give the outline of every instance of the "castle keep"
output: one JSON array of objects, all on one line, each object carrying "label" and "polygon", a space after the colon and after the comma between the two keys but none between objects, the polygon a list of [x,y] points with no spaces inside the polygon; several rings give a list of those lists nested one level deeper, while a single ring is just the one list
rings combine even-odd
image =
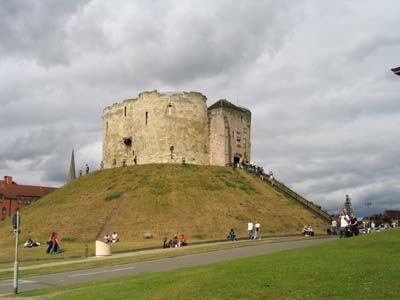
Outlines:
[{"label": "castle keep", "polygon": [[105,108],[103,112],[103,167],[108,168],[134,164],[165,163],[180,163],[184,161],[192,164],[225,166],[250,161],[250,154],[251,112],[244,108],[236,106],[226,100],[220,100],[207,108],[205,96],[198,92],[162,93],[153,91],[140,93],[136,99],[129,99]]}]

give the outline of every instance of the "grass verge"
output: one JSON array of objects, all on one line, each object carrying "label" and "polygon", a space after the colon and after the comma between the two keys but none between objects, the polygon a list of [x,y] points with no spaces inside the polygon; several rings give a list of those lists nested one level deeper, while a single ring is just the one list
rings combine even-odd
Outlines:
[{"label": "grass verge", "polygon": [[133,276],[106,281],[93,282],[71,286],[54,288],[22,294],[21,296],[47,295],[48,299],[163,299],[188,299],[197,300],[244,299],[249,300],[264,299],[396,299],[400,293],[399,276],[400,255],[399,229],[381,233],[337,241],[308,248],[292,250],[243,259],[197,267],[193,267],[179,270]]}]

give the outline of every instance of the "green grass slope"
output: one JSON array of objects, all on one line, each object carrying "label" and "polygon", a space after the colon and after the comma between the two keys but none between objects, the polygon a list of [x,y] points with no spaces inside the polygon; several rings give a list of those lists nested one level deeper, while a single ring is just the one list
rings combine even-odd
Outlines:
[{"label": "green grass slope", "polygon": [[[137,246],[144,246],[156,243],[160,244],[164,236],[170,237],[174,234],[184,233],[190,242],[197,240],[225,239],[230,228],[234,228],[240,238],[247,235],[247,220],[260,221],[263,236],[270,235],[299,233],[304,225],[310,225],[321,232],[322,221],[293,201],[287,198],[257,178],[241,170],[233,170],[229,168],[210,166],[154,164],[110,169],[95,172],[72,181],[53,193],[43,198],[21,212],[21,241],[29,237],[44,242],[52,231],[56,231],[62,240],[72,242],[93,242],[96,238],[101,239],[105,233],[118,232],[122,242],[130,242]],[[2,237],[0,247],[12,243],[10,219],[0,223],[0,233]],[[153,239],[148,241],[142,236],[146,233],[152,233]]]}]

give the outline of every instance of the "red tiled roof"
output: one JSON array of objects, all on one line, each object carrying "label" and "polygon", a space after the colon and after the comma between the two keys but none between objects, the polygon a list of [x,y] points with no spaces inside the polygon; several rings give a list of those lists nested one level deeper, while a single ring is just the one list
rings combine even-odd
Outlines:
[{"label": "red tiled roof", "polygon": [[0,181],[0,194],[4,195],[7,198],[11,199],[15,199],[19,196],[34,197],[42,197],[56,190],[57,190],[57,188],[38,186],[23,185],[13,184],[5,184],[4,181]]}]

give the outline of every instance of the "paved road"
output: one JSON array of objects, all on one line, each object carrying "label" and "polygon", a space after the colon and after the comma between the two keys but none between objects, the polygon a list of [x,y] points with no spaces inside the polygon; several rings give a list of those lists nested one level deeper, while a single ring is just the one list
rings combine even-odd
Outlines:
[{"label": "paved road", "polygon": [[[276,252],[284,250],[306,247],[332,241],[332,239],[326,238],[315,239],[311,238],[302,240],[273,243],[264,243],[252,246],[229,249],[196,254],[187,255],[126,264],[121,265],[107,266],[97,268],[69,271],[38,276],[24,277],[19,280],[19,292],[26,291],[50,287],[66,285],[89,281],[109,279],[115,277],[133,275],[148,272],[152,272],[177,269],[191,266],[202,265],[223,261],[253,256],[268,253]],[[0,297],[13,292],[13,280],[2,280],[0,283]],[[165,249],[173,251],[175,249]]]}]

